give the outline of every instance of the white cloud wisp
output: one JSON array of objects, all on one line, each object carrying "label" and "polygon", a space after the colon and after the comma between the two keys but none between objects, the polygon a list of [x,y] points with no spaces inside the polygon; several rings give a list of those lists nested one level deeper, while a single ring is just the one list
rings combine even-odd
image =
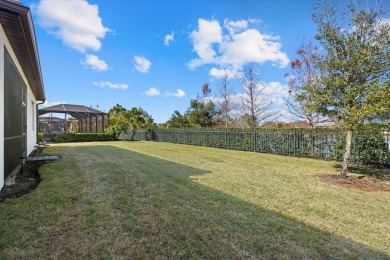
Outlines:
[{"label": "white cloud wisp", "polygon": [[150,96],[158,96],[160,95],[160,91],[156,88],[152,87],[153,88],[150,88],[144,92],[145,95]]},{"label": "white cloud wisp", "polygon": [[169,46],[170,44],[174,39],[174,34],[175,34],[173,30],[172,33],[165,36],[164,39],[164,44],[165,46]]},{"label": "white cloud wisp", "polygon": [[135,68],[138,71],[142,73],[148,73],[150,69],[152,63],[148,60],[145,58],[141,56],[134,56]]},{"label": "white cloud wisp", "polygon": [[186,92],[181,89],[177,89],[176,92],[166,92],[165,95],[168,96],[172,96],[180,98],[184,96],[185,96]]},{"label": "white cloud wisp", "polygon": [[98,56],[94,55],[88,55],[87,53],[85,60],[82,61],[82,64],[94,70],[99,71],[104,71],[108,70],[108,66],[106,62],[100,59],[99,58]]},{"label": "white cloud wisp", "polygon": [[96,81],[92,83],[94,84],[92,85],[97,86],[101,88],[107,87],[111,89],[127,89],[128,87],[128,85],[127,84],[119,83],[103,82],[96,82]]}]

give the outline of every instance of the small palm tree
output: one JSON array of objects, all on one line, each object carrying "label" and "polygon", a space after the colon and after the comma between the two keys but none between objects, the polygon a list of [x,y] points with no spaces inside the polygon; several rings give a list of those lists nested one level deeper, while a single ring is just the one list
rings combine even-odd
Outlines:
[{"label": "small palm tree", "polygon": [[145,125],[145,120],[143,116],[144,112],[142,108],[138,108],[134,107],[132,109],[125,112],[125,116],[128,123],[128,125],[131,130],[131,140],[133,140],[133,137],[137,129],[139,129],[144,123]]},{"label": "small palm tree", "polygon": [[126,131],[128,130],[129,126],[129,122],[125,114],[125,112],[120,112],[114,117],[110,120],[110,123],[106,130],[106,133],[113,135],[115,139],[119,139],[118,138],[121,132]]}]

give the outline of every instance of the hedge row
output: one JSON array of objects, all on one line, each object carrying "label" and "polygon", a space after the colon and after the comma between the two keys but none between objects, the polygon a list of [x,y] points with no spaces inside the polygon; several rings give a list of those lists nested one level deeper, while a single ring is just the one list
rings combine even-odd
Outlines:
[{"label": "hedge row", "polygon": [[104,133],[63,133],[65,134],[61,134],[53,136],[52,141],[56,143],[73,142],[84,142],[105,141],[114,141],[114,137],[112,135]]},{"label": "hedge row", "polygon": [[[138,130],[133,136],[133,140],[149,140],[174,143],[196,145],[220,148],[267,153],[300,157],[309,157],[330,160],[341,160],[345,149],[345,132],[339,129],[234,129],[228,129],[224,130],[218,129],[189,129],[171,130],[160,129],[156,130]],[[381,165],[390,166],[389,133],[382,130],[372,130],[368,131],[355,132],[353,136],[351,160],[356,163],[360,163],[368,165]]]}]

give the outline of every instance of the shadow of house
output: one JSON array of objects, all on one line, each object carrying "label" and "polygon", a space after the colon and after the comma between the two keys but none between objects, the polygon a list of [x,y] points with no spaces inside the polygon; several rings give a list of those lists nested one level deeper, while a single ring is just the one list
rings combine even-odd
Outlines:
[{"label": "shadow of house", "polygon": [[[390,169],[386,168],[365,167],[363,166],[356,165],[352,165],[350,166],[349,167],[349,172],[357,174],[359,174],[362,176],[359,178],[367,177],[371,177],[378,180],[383,180],[390,181]],[[342,163],[338,163],[333,165],[333,167],[339,171],[340,171],[342,167]]]},{"label": "shadow of house", "polygon": [[45,94],[33,22],[31,14],[30,8],[22,5],[19,1],[4,0],[0,0],[0,62],[5,65],[1,67],[0,76],[0,106],[5,109],[0,109],[0,189],[3,187],[5,179],[21,164],[21,158],[25,157],[32,152],[37,142],[37,101],[45,101]]},{"label": "shadow of house", "polygon": [[[151,259],[155,258],[236,259],[345,259],[386,259],[390,256],[384,252],[343,236],[337,235],[289,216],[249,202],[197,182],[198,178],[210,172],[196,168],[129,150],[112,145],[90,145],[88,146],[66,146],[56,147],[54,151],[60,155],[62,159],[44,167],[43,178],[48,184],[44,190],[36,190],[32,199],[19,201],[20,207],[28,206],[32,211],[27,216],[17,215],[6,207],[0,212],[0,218],[8,219],[11,214],[12,219],[0,227],[0,232],[13,239],[7,247],[20,252],[33,252],[37,255],[80,258],[86,255],[93,257]],[[24,226],[20,227],[20,218],[28,218],[32,221],[42,219],[34,229]],[[18,230],[18,235],[37,238],[26,245],[16,236],[9,235],[14,230]],[[43,203],[52,203],[43,210],[39,207],[31,207],[31,203]],[[52,242],[60,239],[75,239],[60,245]],[[57,216],[63,216],[63,222],[59,223]],[[90,242],[98,238],[99,244]],[[72,164],[72,170],[65,165]],[[73,152],[78,149],[77,157]],[[68,228],[59,228],[60,224]],[[21,259],[28,255],[19,255]],[[45,234],[39,233],[45,229]]]}]

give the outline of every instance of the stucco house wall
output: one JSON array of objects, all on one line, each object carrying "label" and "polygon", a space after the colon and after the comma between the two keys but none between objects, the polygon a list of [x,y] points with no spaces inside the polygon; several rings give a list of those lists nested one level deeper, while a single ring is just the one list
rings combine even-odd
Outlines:
[{"label": "stucco house wall", "polygon": [[[33,150],[37,142],[37,133],[38,129],[37,122],[37,98],[34,93],[40,93],[39,101],[44,101],[44,92],[36,43],[34,28],[32,24],[31,15],[28,8],[22,6],[18,3],[13,3],[6,0],[0,0],[0,11],[7,14],[9,8],[13,9],[15,4],[15,12],[11,14],[14,15],[23,7],[24,15],[22,12],[23,19],[29,21],[22,26],[24,31],[29,33],[24,35],[26,40],[20,44],[14,40],[12,42],[7,36],[7,31],[4,26],[3,22],[0,18],[0,109],[0,190],[4,185],[6,176],[11,173],[5,170],[6,159],[12,153],[6,154],[9,149],[5,144],[6,141],[13,138],[5,138],[5,124],[6,120],[16,120],[15,122],[21,122],[25,121],[25,137],[26,135],[25,148],[26,153],[23,156],[29,155]],[[25,91],[26,96],[24,104],[15,104],[21,111],[24,106],[26,119],[21,121],[21,116],[16,119],[12,118],[9,112],[5,106],[5,102],[8,104],[15,101],[5,100],[5,88],[5,60],[9,58],[19,74],[22,84],[26,86]],[[27,53],[34,58],[24,58],[28,55],[20,55]],[[30,83],[34,82],[35,92]],[[17,44],[18,52],[14,49]],[[21,46],[26,48],[20,51]],[[30,42],[29,46],[24,42]],[[26,72],[31,74],[26,76]],[[33,73],[30,73],[33,69],[34,69]],[[21,153],[18,158],[20,160]],[[15,169],[19,168],[16,165]],[[7,29],[9,33],[10,28]]]}]

